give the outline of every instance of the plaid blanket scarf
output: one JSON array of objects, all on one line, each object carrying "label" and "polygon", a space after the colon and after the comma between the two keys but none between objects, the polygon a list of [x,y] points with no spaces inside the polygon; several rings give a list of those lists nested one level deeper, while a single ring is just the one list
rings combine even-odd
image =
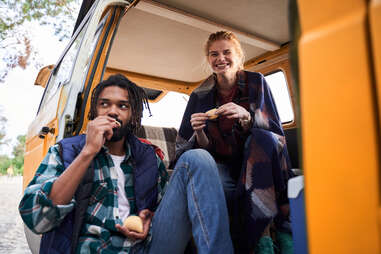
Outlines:
[{"label": "plaid blanket scarf", "polygon": [[[239,235],[239,245],[250,250],[254,249],[265,228],[271,223],[278,214],[279,206],[288,202],[286,193],[287,181],[290,175],[290,165],[284,133],[270,90],[262,74],[253,72],[241,71],[238,75],[238,86],[240,81],[245,80],[249,94],[249,110],[253,119],[253,124],[244,151],[241,169],[239,180],[237,186],[235,211],[231,214],[233,221],[231,225],[232,235]],[[192,93],[188,102],[179,131],[176,142],[176,154],[177,158],[185,151],[197,146],[194,133],[190,123],[190,118],[193,113],[204,112],[216,106],[215,96],[216,80],[213,74]]]}]

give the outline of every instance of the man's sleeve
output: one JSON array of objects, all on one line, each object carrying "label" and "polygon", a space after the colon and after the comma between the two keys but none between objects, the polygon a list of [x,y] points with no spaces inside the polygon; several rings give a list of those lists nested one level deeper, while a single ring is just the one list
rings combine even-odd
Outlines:
[{"label": "man's sleeve", "polygon": [[159,171],[158,188],[158,204],[159,204],[165,192],[166,187],[169,179],[169,175],[163,162],[156,154],[158,166]]},{"label": "man's sleeve", "polygon": [[59,225],[68,213],[73,210],[75,202],[73,198],[70,203],[66,205],[54,205],[53,203],[49,198],[52,186],[56,179],[61,175],[64,170],[63,164],[59,155],[58,149],[58,145],[51,147],[39,167],[34,177],[25,190],[24,195],[19,205],[19,212],[25,224],[35,233],[44,233]]}]

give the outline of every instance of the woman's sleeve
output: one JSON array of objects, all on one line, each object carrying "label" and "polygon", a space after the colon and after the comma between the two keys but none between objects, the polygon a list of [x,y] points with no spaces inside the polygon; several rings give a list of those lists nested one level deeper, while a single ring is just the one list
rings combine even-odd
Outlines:
[{"label": "woman's sleeve", "polygon": [[195,110],[197,103],[198,98],[196,94],[192,93],[187,104],[183,117],[178,133],[176,139],[176,160],[179,158],[182,153],[194,147],[196,139],[195,138],[194,132],[190,123],[191,116],[195,111]]}]

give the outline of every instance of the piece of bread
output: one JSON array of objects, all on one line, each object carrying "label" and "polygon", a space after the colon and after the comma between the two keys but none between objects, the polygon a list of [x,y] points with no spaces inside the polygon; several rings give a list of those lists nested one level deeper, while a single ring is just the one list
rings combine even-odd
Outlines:
[{"label": "piece of bread", "polygon": [[209,110],[206,112],[204,112],[208,115],[208,119],[211,120],[216,119],[218,117],[218,113],[217,115],[216,112],[217,108],[212,108],[214,109]]},{"label": "piece of bread", "polygon": [[127,228],[132,231],[135,231],[139,233],[143,233],[143,223],[141,218],[137,216],[128,216],[124,221],[123,226]]}]

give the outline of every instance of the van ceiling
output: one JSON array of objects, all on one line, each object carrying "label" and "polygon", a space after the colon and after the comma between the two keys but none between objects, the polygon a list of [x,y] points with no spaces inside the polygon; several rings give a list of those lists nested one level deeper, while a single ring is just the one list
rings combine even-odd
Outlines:
[{"label": "van ceiling", "polygon": [[199,82],[210,74],[203,51],[203,46],[210,33],[221,30],[230,30],[236,33],[242,44],[247,60],[251,59],[270,51],[278,49],[281,45],[289,41],[288,22],[288,1],[282,0],[237,0],[233,1],[203,0],[162,0],[156,1],[146,0],[140,2],[133,8],[128,11],[122,19],[109,56],[108,67],[164,78],[188,82]]}]

